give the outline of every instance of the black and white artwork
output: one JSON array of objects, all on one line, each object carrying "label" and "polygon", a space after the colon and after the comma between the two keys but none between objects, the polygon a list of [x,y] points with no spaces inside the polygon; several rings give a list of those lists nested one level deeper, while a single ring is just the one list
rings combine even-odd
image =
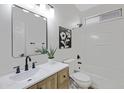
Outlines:
[{"label": "black and white artwork", "polygon": [[71,48],[71,30],[63,27],[59,26],[59,48],[62,49],[67,48]]}]

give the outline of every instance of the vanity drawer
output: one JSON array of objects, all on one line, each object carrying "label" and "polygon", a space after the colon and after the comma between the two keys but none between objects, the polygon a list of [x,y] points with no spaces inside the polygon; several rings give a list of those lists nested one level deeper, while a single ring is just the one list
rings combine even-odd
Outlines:
[{"label": "vanity drawer", "polygon": [[66,68],[64,69],[59,72],[58,73],[58,88],[61,89],[65,89],[69,88],[69,68]]}]

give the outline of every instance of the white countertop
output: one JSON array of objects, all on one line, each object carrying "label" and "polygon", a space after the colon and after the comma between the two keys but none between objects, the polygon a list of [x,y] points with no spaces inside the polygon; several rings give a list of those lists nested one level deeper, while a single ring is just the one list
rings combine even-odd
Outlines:
[{"label": "white countertop", "polygon": [[[0,77],[0,89],[24,89],[29,87],[33,85],[34,84],[39,83],[37,82],[41,81],[50,76],[67,67],[68,67],[68,64],[66,64],[59,62],[54,62],[52,63],[48,62],[46,63],[38,66],[37,65],[35,69],[30,68],[29,72],[35,71],[36,69],[36,73],[33,75],[23,80],[13,80],[9,78],[15,75],[19,75],[20,73],[19,74],[13,73],[8,74],[4,76]],[[22,74],[24,72],[25,74],[25,71],[21,71]],[[29,81],[27,80],[32,79]]]}]

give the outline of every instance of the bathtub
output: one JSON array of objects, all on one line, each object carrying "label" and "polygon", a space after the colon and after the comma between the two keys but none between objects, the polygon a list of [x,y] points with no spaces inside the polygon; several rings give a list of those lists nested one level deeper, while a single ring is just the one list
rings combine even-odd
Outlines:
[{"label": "bathtub", "polygon": [[113,81],[105,77],[92,73],[87,72],[83,72],[81,73],[86,73],[87,74],[91,77],[92,81],[92,83],[91,87],[95,89],[123,89],[124,87],[124,85],[121,84],[115,81]]}]

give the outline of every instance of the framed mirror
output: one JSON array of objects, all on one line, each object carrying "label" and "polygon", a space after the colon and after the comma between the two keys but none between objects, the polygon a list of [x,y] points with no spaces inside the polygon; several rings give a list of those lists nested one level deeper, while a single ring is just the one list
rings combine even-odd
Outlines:
[{"label": "framed mirror", "polygon": [[19,57],[30,56],[37,55],[41,54],[35,51],[38,49],[42,49],[41,48],[47,49],[48,46],[47,41],[47,18],[44,17],[40,15],[28,10],[21,7],[17,5],[13,5],[12,8],[12,53],[13,57]]}]

